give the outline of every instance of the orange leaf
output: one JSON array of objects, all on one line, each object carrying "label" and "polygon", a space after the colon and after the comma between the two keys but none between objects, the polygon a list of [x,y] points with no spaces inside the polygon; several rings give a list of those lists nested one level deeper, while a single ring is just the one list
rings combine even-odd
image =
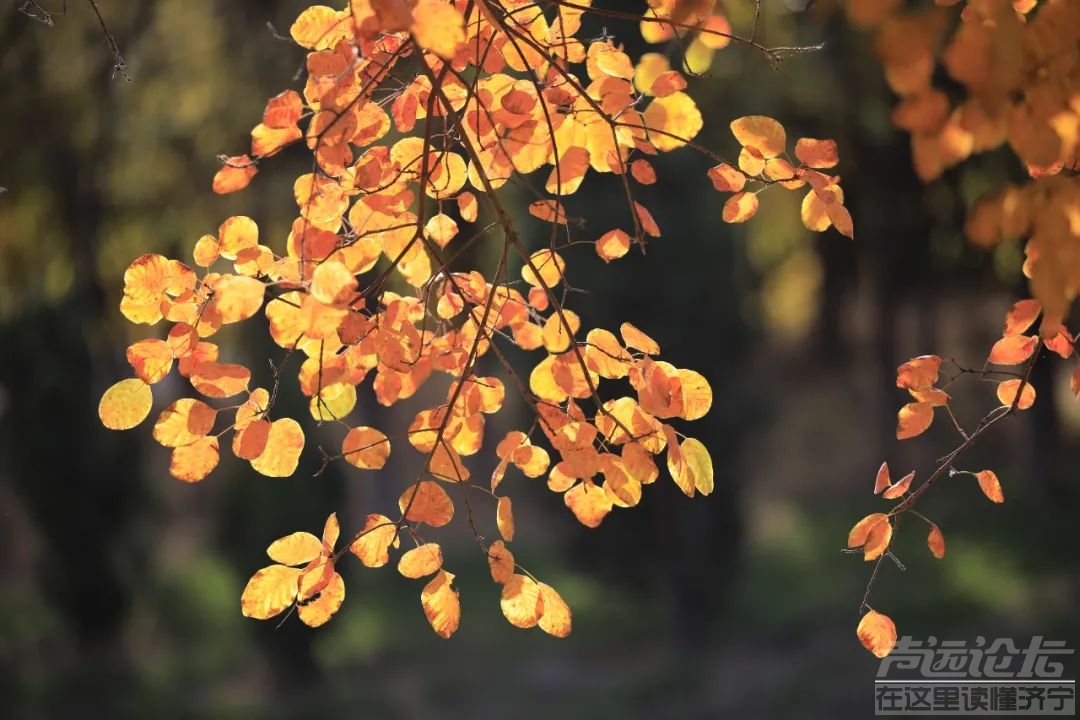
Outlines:
[{"label": "orange leaf", "polygon": [[797,142],[795,148],[795,155],[803,165],[818,169],[831,168],[839,163],[836,141],[831,140],[824,140],[808,138],[800,138]]},{"label": "orange leaf", "polygon": [[437,635],[444,638],[449,638],[458,628],[460,621],[460,604],[458,592],[451,587],[455,575],[441,569],[436,576],[426,585],[421,594],[421,600],[425,615]]},{"label": "orange leaf", "polygon": [[991,470],[984,470],[976,473],[977,480],[981,489],[988,499],[995,503],[1004,503],[1004,498],[1003,491],[999,480],[996,474]]},{"label": "orange leaf", "polygon": [[258,171],[258,167],[247,154],[227,157],[223,165],[215,174],[212,181],[212,191],[218,194],[227,194],[241,190],[248,186]]},{"label": "orange leaf", "polygon": [[649,133],[649,138],[656,149],[662,152],[674,150],[684,146],[686,142],[693,139],[703,127],[703,118],[694,100],[688,95],[682,92],[674,92],[663,97],[657,96],[647,107],[641,117]]},{"label": "orange leaf", "polygon": [[885,499],[895,499],[902,496],[908,489],[915,476],[915,472],[911,472],[885,490],[882,496]]},{"label": "orange leaf", "polygon": [[643,185],[650,185],[655,183],[657,178],[656,172],[650,163],[647,160],[639,159],[632,162],[630,166],[631,174],[636,181]]},{"label": "orange leaf", "polygon": [[941,363],[941,357],[928,355],[915,358],[900,366],[897,371],[897,380],[896,384],[898,388],[906,388],[910,390],[923,390],[929,388],[937,381]]},{"label": "orange leaf", "polygon": [[589,483],[580,483],[565,492],[564,501],[582,524],[591,528],[597,528],[612,508],[613,504],[611,499],[603,489]]},{"label": "orange leaf", "polygon": [[752,192],[739,192],[731,197],[725,202],[722,213],[723,222],[734,223],[739,223],[747,221],[755,215],[759,206],[758,196]]},{"label": "orange leaf", "polygon": [[374,568],[384,566],[389,560],[389,547],[392,545],[396,547],[398,543],[396,524],[387,517],[379,514],[368,514],[357,538],[350,546],[350,551],[367,567]]},{"label": "orange leaf", "polygon": [[115,383],[104,393],[99,404],[99,417],[105,427],[115,430],[123,430],[133,428],[146,418],[152,406],[152,391],[147,383],[137,378],[129,378]]},{"label": "orange leaf", "polygon": [[736,168],[725,163],[721,164],[711,168],[706,172],[712,182],[715,189],[722,192],[740,192],[744,188],[746,181],[746,176]]},{"label": "orange leaf", "polygon": [[434,573],[442,567],[443,558],[440,546],[436,543],[428,543],[407,551],[401,556],[398,566],[398,571],[405,577],[412,579],[418,579]]},{"label": "orange leaf", "polygon": [[774,119],[764,116],[743,116],[731,122],[731,129],[737,140],[742,146],[756,150],[766,158],[776,157],[785,151],[786,143],[786,135],[782,126]]},{"label": "orange leaf", "polygon": [[864,551],[864,560],[873,560],[882,555],[887,548],[892,536],[892,525],[887,515],[883,513],[874,513],[865,517],[856,524],[849,533],[848,542],[848,548],[862,547]]},{"label": "orange leaf", "polygon": [[390,455],[391,447],[388,438],[380,431],[374,428],[361,426],[350,430],[345,437],[342,444],[342,450],[345,460],[356,467],[363,469],[382,469]]},{"label": "orange leaf", "polygon": [[454,506],[448,494],[438,483],[431,481],[422,481],[411,486],[403,492],[399,500],[399,507],[407,520],[411,522],[422,522],[434,527],[441,527],[450,522],[454,513]]},{"label": "orange leaf", "polygon": [[514,557],[510,550],[507,548],[502,540],[498,540],[491,544],[488,550],[488,562],[490,571],[493,579],[496,583],[505,584],[513,575],[515,564]]},{"label": "orange leaf", "polygon": [[595,242],[596,254],[607,262],[624,256],[629,250],[631,238],[626,232],[620,229],[613,229],[604,234]]},{"label": "orange leaf", "polygon": [[1001,365],[1015,365],[1023,363],[1034,353],[1039,341],[1038,336],[1008,335],[1003,337],[994,344],[989,355],[988,362]]},{"label": "orange leaf", "polygon": [[503,586],[500,603],[503,614],[512,625],[521,628],[527,628],[535,626],[539,621],[543,613],[543,597],[538,584],[529,577],[515,573]]},{"label": "orange leaf", "polygon": [[879,494],[891,484],[890,474],[887,462],[883,462],[877,473],[874,489],[874,495]]},{"label": "orange leaf", "polygon": [[219,461],[219,442],[217,437],[202,437],[192,442],[173,449],[169,471],[172,476],[183,481],[191,483],[203,480],[217,465]]},{"label": "orange leaf", "polygon": [[935,524],[931,524],[927,542],[929,548],[934,557],[938,559],[944,558],[945,553],[945,541],[942,533],[939,527]]},{"label": "orange leaf", "polygon": [[[1034,387],[1029,383],[1025,383],[1021,392],[1019,389],[1022,381],[1019,379],[1010,379],[999,384],[996,392],[998,400],[1005,406],[1012,407],[1015,401],[1017,409],[1022,410],[1026,410],[1032,406],[1036,398],[1036,393]],[[1017,399],[1018,390],[1020,396],[1018,401]]]},{"label": "orange leaf", "polygon": [[1020,335],[1028,330],[1041,312],[1042,308],[1038,300],[1030,299],[1017,301],[1006,314],[1003,332],[1003,336]]},{"label": "orange leaf", "polygon": [[863,646],[878,658],[884,658],[891,652],[896,642],[896,629],[892,619],[883,614],[871,610],[862,617],[857,629],[857,635]]},{"label": "orange leaf", "polygon": [[898,424],[896,432],[896,438],[902,440],[918,436],[930,426],[933,420],[933,405],[928,402],[915,402],[904,405],[898,413]]}]

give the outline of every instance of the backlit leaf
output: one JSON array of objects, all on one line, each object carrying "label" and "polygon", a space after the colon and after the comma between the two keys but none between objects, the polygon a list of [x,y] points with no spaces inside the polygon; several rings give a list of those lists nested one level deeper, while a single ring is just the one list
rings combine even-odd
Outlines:
[{"label": "backlit leaf", "polygon": [[504,584],[501,596],[500,604],[503,614],[512,625],[521,628],[527,628],[535,626],[539,621],[543,613],[543,597],[538,584],[527,576],[515,574]]},{"label": "backlit leaf", "polygon": [[514,573],[515,564],[514,557],[510,550],[507,548],[502,540],[498,540],[491,544],[488,550],[488,558],[489,568],[493,579],[496,583],[504,584],[510,580]]},{"label": "backlit leaf", "polygon": [[422,481],[411,486],[403,492],[399,500],[399,508],[409,522],[421,522],[434,527],[440,527],[450,522],[454,513],[454,506],[448,494],[438,483],[431,481]]},{"label": "backlit leaf", "polygon": [[933,420],[933,405],[928,402],[916,402],[903,405],[898,414],[898,424],[896,432],[896,438],[901,440],[915,437],[923,433],[931,424]]},{"label": "backlit leaf", "polygon": [[444,638],[449,638],[458,628],[460,621],[460,603],[457,591],[451,587],[455,576],[444,570],[439,570],[438,574],[426,585],[421,594],[421,600],[425,615],[436,634]]},{"label": "backlit leaf", "polygon": [[243,616],[258,619],[266,619],[276,616],[292,604],[296,597],[301,569],[288,567],[281,565],[273,565],[257,571],[250,579],[241,595],[241,608]]},{"label": "backlit leaf", "polygon": [[272,422],[263,452],[251,461],[252,466],[257,472],[270,477],[289,477],[295,472],[305,440],[301,425],[291,418],[282,418]]},{"label": "backlit leaf", "polygon": [[172,476],[180,480],[191,483],[203,480],[217,465],[219,461],[219,442],[217,437],[201,437],[192,442],[173,449],[169,471]]},{"label": "backlit leaf", "polygon": [[361,469],[381,469],[389,458],[391,449],[389,441],[381,431],[370,427],[358,427],[350,430],[345,437],[342,444],[342,452],[347,462]]},{"label": "backlit leaf", "polygon": [[349,550],[367,567],[374,568],[384,566],[389,560],[389,549],[392,545],[396,546],[398,542],[396,524],[387,517],[379,514],[368,514],[357,538],[351,544]]},{"label": "backlit leaf", "polygon": [[443,558],[440,546],[436,543],[428,543],[407,551],[401,557],[398,564],[398,571],[405,577],[412,579],[418,579],[434,573],[442,567]]},{"label": "backlit leaf", "polygon": [[935,558],[940,559],[944,557],[945,553],[945,541],[942,533],[940,529],[936,524],[932,524],[929,532],[927,541],[928,547]]},{"label": "backlit leaf", "polygon": [[305,565],[313,560],[321,554],[323,549],[321,541],[311,533],[303,532],[295,532],[273,542],[267,549],[268,556],[277,563],[288,566],[296,566]]},{"label": "backlit leaf", "polygon": [[999,480],[995,472],[991,470],[984,470],[976,473],[977,480],[981,489],[988,499],[995,503],[1004,503],[1004,498],[1003,491]]},{"label": "backlit leaf", "polygon": [[895,645],[897,636],[895,625],[889,617],[870,609],[860,620],[857,630],[857,635],[863,646],[878,658],[884,658],[890,653]]},{"label": "backlit leaf", "polygon": [[[1015,402],[1017,409],[1022,410],[1030,408],[1034,403],[1036,396],[1035,388],[1029,383],[1025,383],[1020,391],[1021,379],[1011,379],[1003,382],[998,385],[996,393],[998,399],[1003,406],[1012,407]],[[1016,399],[1019,391],[1019,400]]]},{"label": "backlit leaf", "polygon": [[118,381],[104,393],[99,404],[98,412],[103,425],[109,429],[122,430],[133,428],[144,420],[149,413],[153,400],[150,386],[138,377]]},{"label": "backlit leaf", "polygon": [[543,609],[538,625],[545,632],[553,636],[562,638],[568,636],[571,631],[572,623],[572,614],[569,607],[558,593],[550,585],[539,583],[541,602]]}]

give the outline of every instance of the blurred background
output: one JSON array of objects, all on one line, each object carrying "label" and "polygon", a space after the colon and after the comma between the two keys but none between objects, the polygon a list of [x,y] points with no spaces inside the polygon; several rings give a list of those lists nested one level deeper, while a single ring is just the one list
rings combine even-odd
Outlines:
[{"label": "blurred background", "polygon": [[[733,156],[729,121],[744,114],[781,118],[791,136],[836,137],[857,240],[805,231],[797,217],[801,193],[766,192],[759,215],[744,226],[725,225],[702,159],[681,151],[656,161],[660,183],[639,190],[665,234],[608,268],[586,248],[570,259],[569,281],[589,291],[569,300],[588,328],[630,321],[658,339],[669,362],[704,372],[716,392],[713,412],[686,431],[704,441],[716,463],[717,492],[691,501],[662,477],[633,511],[612,512],[598,530],[583,529],[541,481],[507,478],[518,515],[517,559],[562,592],[574,610],[574,633],[564,641],[506,624],[483,558],[457,523],[441,537],[464,606],[461,629],[447,642],[431,633],[418,600],[421,584],[345,561],[346,603],[321,629],[243,619],[238,596],[272,540],[295,530],[317,531],[335,510],[347,532],[395,499],[405,483],[392,472],[362,475],[339,464],[313,479],[319,458],[309,451],[292,479],[265,479],[227,454],[208,480],[190,487],[167,476],[168,454],[151,440],[149,422],[125,434],[102,429],[95,410],[102,391],[129,372],[123,350],[149,331],[129,325],[118,312],[124,267],[144,251],[188,259],[195,240],[233,213],[253,216],[271,245],[280,248],[292,217],[291,183],[304,164],[299,150],[267,162],[249,190],[222,198],[209,191],[219,154],[242,154],[267,97],[302,84],[303,51],[283,39],[303,0],[98,2],[128,64],[129,81],[118,74],[89,4],[71,1],[51,26],[18,11],[18,0],[0,10],[0,442],[0,714],[4,717],[388,717],[681,717],[829,718],[870,716],[877,663],[854,637],[869,564],[839,552],[854,521],[884,505],[870,493],[879,463],[924,477],[957,438],[941,418],[924,437],[898,445],[894,414],[907,397],[894,387],[896,365],[931,351],[977,367],[1000,332],[1003,313],[1023,292],[1019,246],[976,253],[959,232],[965,209],[979,193],[1020,173],[1008,153],[983,155],[923,187],[912,173],[907,137],[889,126],[892,100],[865,37],[847,28],[834,3],[765,2],[760,37],[768,46],[827,43],[824,51],[791,57],[779,70],[746,48],[725,48],[690,86],[707,120],[699,142]],[[945,479],[919,507],[943,528],[949,553],[938,562],[925,549],[925,529],[907,522],[894,547],[907,572],[887,562],[871,603],[895,619],[902,635],[956,639],[1044,636],[1077,644],[1075,530],[1080,407],[1068,390],[1069,367],[1048,357],[1036,367],[1036,408],[1002,424],[963,461],[962,468],[997,470],[1008,502],[992,506],[969,476]],[[586,218],[583,237],[627,222],[619,184],[591,175],[568,209]],[[276,352],[255,319],[221,341],[257,370]],[[953,393],[961,419],[971,425],[994,404],[990,388],[973,381]],[[634,25],[594,20],[578,36],[615,35],[635,55],[644,49]],[[416,409],[388,412],[369,399],[355,411],[378,425],[406,423]],[[155,387],[156,410],[186,391],[176,376]],[[737,31],[752,24],[752,4],[732,1],[726,8]],[[308,422],[309,439],[321,436],[298,397],[291,414]],[[521,227],[540,234],[542,227],[525,216]]]}]

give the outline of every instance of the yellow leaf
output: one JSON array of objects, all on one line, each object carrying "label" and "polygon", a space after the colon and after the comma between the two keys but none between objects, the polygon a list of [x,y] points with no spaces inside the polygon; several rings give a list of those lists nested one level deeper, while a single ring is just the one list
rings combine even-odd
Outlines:
[{"label": "yellow leaf", "polygon": [[350,546],[350,551],[357,556],[363,565],[370,568],[381,567],[389,561],[389,546],[398,544],[396,524],[386,516],[378,514],[369,514],[366,518],[364,525],[359,536]]},{"label": "yellow leaf", "polygon": [[331,574],[327,583],[319,590],[303,599],[297,600],[297,612],[301,621],[310,627],[318,627],[324,624],[338,611],[342,604],[345,596],[345,588],[343,578],[336,571]]},{"label": "yellow leaf", "polygon": [[209,434],[216,420],[217,411],[202,401],[190,398],[181,398],[164,410],[153,427],[153,438],[165,447],[175,448],[192,443]]},{"label": "yellow leaf", "polygon": [[543,613],[543,599],[538,584],[529,577],[515,573],[503,587],[500,603],[503,614],[512,625],[521,628],[527,628],[535,626],[539,621]]},{"label": "yellow leaf", "polygon": [[557,592],[550,585],[539,583],[543,611],[538,623],[539,627],[545,632],[556,637],[566,637],[571,632],[572,620],[572,614],[569,607]]},{"label": "yellow leaf", "polygon": [[288,566],[295,566],[304,565],[312,561],[322,553],[323,547],[319,539],[310,533],[304,532],[295,532],[287,536],[275,540],[267,549],[268,556],[277,563]]},{"label": "yellow leaf", "polygon": [[295,472],[305,440],[301,425],[291,418],[282,418],[272,422],[263,452],[257,457],[250,461],[253,468],[261,474],[271,477],[289,477]]},{"label": "yellow leaf", "polygon": [[288,567],[281,565],[272,565],[258,571],[248,582],[241,597],[241,609],[244,616],[259,619],[267,619],[275,616],[291,605],[296,598],[301,569]]},{"label": "yellow leaf", "polygon": [[442,567],[443,559],[440,546],[436,543],[427,543],[408,551],[401,556],[398,566],[398,570],[405,578],[416,579],[432,574]]},{"label": "yellow leaf", "polygon": [[133,428],[144,420],[149,413],[152,403],[152,392],[150,386],[139,378],[129,378],[116,383],[104,393],[99,404],[99,416],[104,426],[114,430],[123,430]]},{"label": "yellow leaf", "polygon": [[444,638],[449,638],[458,628],[460,621],[460,604],[458,594],[451,586],[455,576],[444,570],[440,570],[436,576],[426,585],[421,594],[421,600],[425,615],[437,635]]},{"label": "yellow leaf", "polygon": [[497,508],[497,524],[499,532],[505,541],[509,542],[513,540],[515,528],[511,499],[505,496],[498,499]]},{"label": "yellow leaf", "polygon": [[465,42],[464,18],[454,5],[443,0],[421,0],[413,10],[413,23],[411,29],[416,42],[420,47],[430,51],[447,60],[452,59],[461,45]]}]

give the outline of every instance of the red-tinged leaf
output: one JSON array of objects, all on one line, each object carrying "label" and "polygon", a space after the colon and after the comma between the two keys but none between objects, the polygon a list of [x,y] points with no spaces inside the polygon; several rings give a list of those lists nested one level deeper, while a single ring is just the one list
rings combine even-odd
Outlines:
[{"label": "red-tinged leaf", "polygon": [[716,190],[722,192],[730,192],[734,193],[742,191],[746,182],[746,178],[744,174],[736,168],[725,163],[723,163],[709,169],[707,174]]},{"label": "red-tinged leaf", "polygon": [[995,472],[991,470],[984,470],[976,473],[977,480],[981,489],[988,499],[995,503],[1004,503],[1004,498],[1003,491],[999,480]]},{"label": "red-tinged leaf", "polygon": [[651,185],[655,183],[657,179],[656,172],[650,163],[644,159],[638,159],[631,163],[630,168],[632,177],[638,182],[643,185]]},{"label": "red-tinged leaf", "polygon": [[891,481],[890,474],[887,462],[883,462],[878,471],[875,479],[874,494],[879,494],[884,490],[891,485]]},{"label": "red-tinged leaf", "polygon": [[880,659],[890,654],[896,642],[897,635],[895,625],[889,617],[870,609],[862,618],[857,629],[857,635],[862,645],[876,657]]},{"label": "red-tinged leaf", "polygon": [[1068,359],[1073,353],[1075,349],[1074,344],[1074,339],[1064,326],[1060,325],[1057,330],[1051,335],[1043,334],[1045,347],[1058,355],[1064,359]]},{"label": "red-tinged leaf", "polygon": [[[1036,397],[1036,393],[1034,388],[1029,382],[1023,383],[1022,391],[1020,388],[1022,381],[1019,379],[1010,379],[999,384],[996,393],[998,399],[1003,406],[1012,407],[1015,403],[1018,410],[1025,410],[1029,408],[1034,404]],[[1019,399],[1016,398],[1019,391]]]},{"label": "red-tinged leaf", "polygon": [[928,402],[914,402],[903,406],[898,414],[898,424],[896,432],[897,439],[901,440],[916,437],[929,428],[933,420],[933,405]]},{"label": "red-tinged leaf", "polygon": [[252,179],[258,173],[258,167],[247,154],[239,156],[234,156],[226,158],[222,167],[216,172],[212,181],[212,191],[218,194],[229,194],[243,189],[249,185]]},{"label": "red-tinged leaf", "polygon": [[994,344],[989,355],[988,362],[1001,365],[1018,365],[1030,358],[1039,343],[1039,338],[1035,336],[1015,335],[1004,336]]},{"label": "red-tinged leaf", "polygon": [[800,138],[797,142],[795,148],[795,154],[799,161],[808,167],[821,169],[834,167],[839,162],[836,142],[832,140],[807,138]]},{"label": "red-tinged leaf", "polygon": [[1003,336],[1019,335],[1027,331],[1032,325],[1040,314],[1042,309],[1039,301],[1032,299],[1024,299],[1015,303],[1006,315],[1004,325]]},{"label": "red-tinged leaf", "polygon": [[882,496],[885,499],[895,499],[901,497],[908,489],[914,479],[915,473],[911,472],[886,489]]},{"label": "red-tinged leaf", "polygon": [[900,366],[897,371],[897,387],[912,390],[926,390],[936,383],[941,365],[941,358],[933,355],[928,355],[915,358]]},{"label": "red-tinged leaf", "polygon": [[455,576],[444,570],[439,570],[438,574],[426,585],[421,595],[421,600],[425,615],[436,634],[444,638],[448,638],[459,628],[460,618],[460,604],[458,592],[451,587]]},{"label": "red-tinged leaf", "polygon": [[544,199],[535,201],[529,205],[528,210],[530,214],[544,221],[565,224],[567,223],[567,218],[561,203],[553,199]]},{"label": "red-tinged leaf", "polygon": [[625,322],[620,325],[620,334],[625,345],[632,349],[638,350],[649,355],[658,355],[660,352],[660,348],[656,341],[629,322]]},{"label": "red-tinged leaf", "polygon": [[935,558],[940,559],[944,557],[946,550],[945,541],[942,533],[939,527],[935,524],[931,524],[931,526],[927,540],[928,547]]},{"label": "red-tinged leaf", "polygon": [[647,208],[636,201],[633,202],[634,211],[643,232],[652,237],[661,237],[661,231],[651,213]]},{"label": "red-tinged leaf", "polygon": [[759,206],[759,202],[756,194],[752,192],[739,192],[731,197],[725,202],[722,213],[722,217],[725,222],[732,223],[739,223],[747,221],[755,215]]}]

